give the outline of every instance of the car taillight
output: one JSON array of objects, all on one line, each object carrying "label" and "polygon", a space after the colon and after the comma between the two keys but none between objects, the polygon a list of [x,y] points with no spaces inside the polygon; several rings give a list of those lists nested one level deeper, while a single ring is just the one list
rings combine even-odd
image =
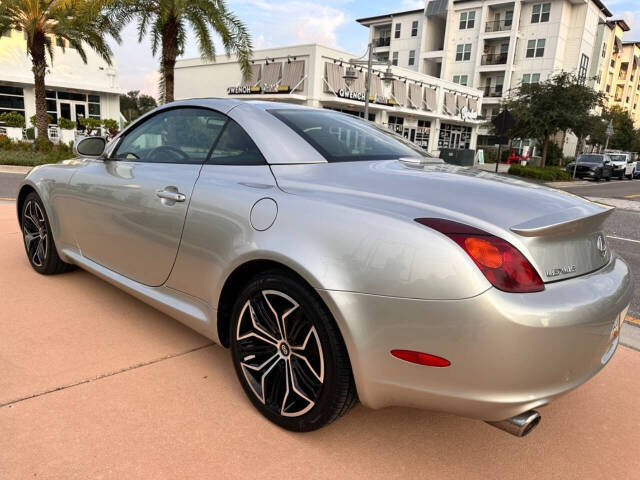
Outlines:
[{"label": "car taillight", "polygon": [[416,218],[416,222],[433,229],[445,235],[455,242],[468,254],[491,284],[502,291],[514,293],[523,293],[543,291],[544,285],[539,275],[527,259],[513,246],[504,240],[476,228],[448,220],[433,218]]}]

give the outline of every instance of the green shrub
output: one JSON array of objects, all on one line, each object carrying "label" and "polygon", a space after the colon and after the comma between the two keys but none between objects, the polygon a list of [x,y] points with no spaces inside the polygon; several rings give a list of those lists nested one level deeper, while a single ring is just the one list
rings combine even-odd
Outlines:
[{"label": "green shrub", "polygon": [[3,150],[11,150],[13,145],[11,138],[10,138],[5,135],[0,135],[0,149]]},{"label": "green shrub", "polygon": [[36,139],[35,138],[34,144],[37,151],[45,153],[51,152],[53,146],[49,139],[45,137],[40,137]]},{"label": "green shrub", "polygon": [[0,115],[0,123],[4,123],[7,127],[18,128],[25,128],[25,117],[17,112],[5,112]]},{"label": "green shrub", "polygon": [[[32,125],[35,129],[36,125],[36,115],[34,115],[30,117],[31,126]],[[53,123],[53,117],[49,114],[47,114],[48,119],[48,123],[49,125]]]},{"label": "green shrub", "polygon": [[36,139],[35,138],[35,129],[34,127],[30,127],[26,129],[26,135],[27,139],[32,140]]},{"label": "green shrub", "polygon": [[113,137],[119,133],[119,124],[116,120],[110,119],[106,119],[102,120],[102,126],[107,132],[109,137]]},{"label": "green shrub", "polygon": [[[54,147],[48,152],[34,151],[31,149],[27,151],[11,150],[6,150],[0,149],[0,165],[8,165],[35,166],[43,164],[55,163],[67,159],[73,158],[73,154],[71,150],[68,146],[64,145],[63,147],[58,146]],[[31,143],[26,144],[31,148]]]},{"label": "green shrub", "polygon": [[570,180],[571,176],[563,168],[557,167],[544,167],[546,168],[531,166],[524,166],[517,164],[511,164],[508,173],[512,175],[543,181],[563,181]]},{"label": "green shrub", "polygon": [[62,117],[58,119],[58,125],[60,129],[67,130],[75,130],[76,126],[76,123],[69,119],[67,119]]},{"label": "green shrub", "polygon": [[80,124],[86,129],[88,134],[91,135],[100,128],[101,124],[101,120],[90,117],[87,117],[80,120]]}]

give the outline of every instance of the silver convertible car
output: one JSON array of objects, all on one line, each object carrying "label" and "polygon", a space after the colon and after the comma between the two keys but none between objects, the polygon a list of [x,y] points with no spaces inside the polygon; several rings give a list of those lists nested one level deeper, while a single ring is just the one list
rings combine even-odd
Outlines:
[{"label": "silver convertible car", "polygon": [[540,420],[537,408],[590,379],[613,357],[620,328],[632,295],[632,282],[627,265],[608,248],[602,228],[611,208],[541,186],[483,172],[444,164],[386,129],[345,114],[285,104],[217,99],[197,99],[164,105],[136,121],[107,144],[103,138],[89,137],[76,144],[78,158],[33,169],[21,185],[16,205],[28,259],[34,269],[43,274],[61,273],[77,266],[105,279],[231,350],[237,376],[251,402],[269,420],[292,431],[312,431],[344,415],[358,400],[367,407],[411,406],[453,413],[487,421],[517,436],[527,434]]}]

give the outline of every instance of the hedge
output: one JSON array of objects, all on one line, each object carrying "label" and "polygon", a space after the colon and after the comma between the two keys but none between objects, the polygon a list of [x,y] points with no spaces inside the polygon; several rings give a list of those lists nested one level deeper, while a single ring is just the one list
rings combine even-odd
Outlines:
[{"label": "hedge", "polygon": [[570,174],[560,167],[547,166],[543,168],[534,166],[524,166],[516,164],[511,164],[508,173],[512,175],[544,181],[566,181],[571,179]]}]

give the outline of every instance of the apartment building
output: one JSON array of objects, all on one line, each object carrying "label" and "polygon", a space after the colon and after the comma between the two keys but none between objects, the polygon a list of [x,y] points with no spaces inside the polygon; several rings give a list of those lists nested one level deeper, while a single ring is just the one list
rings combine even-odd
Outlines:
[{"label": "apartment building", "polygon": [[[110,66],[91,49],[86,49],[87,63],[83,62],[78,52],[69,46],[63,38],[53,38],[54,60],[47,70],[46,83],[47,110],[52,120],[52,127],[50,134],[54,135],[58,118],[65,118],[75,121],[83,117],[92,117],[100,119],[120,120],[118,72],[115,62]],[[23,32],[13,30],[0,36],[0,113],[14,111],[23,115],[28,123],[31,116],[35,115],[35,101],[34,82],[31,62],[27,54],[26,38]]]},{"label": "apartment building", "polygon": [[[513,0],[427,0],[424,9],[360,19],[357,21],[370,29],[369,38],[374,45],[388,41],[382,59],[386,55],[399,65],[463,85],[481,89],[484,94],[481,116],[489,118],[498,113],[500,103],[510,90],[524,83],[541,81],[560,71],[571,72],[595,86],[598,66],[604,64],[601,58],[609,27],[607,20],[612,14],[600,0]],[[485,129],[480,130],[479,144],[492,143]],[[417,39],[408,36],[414,31],[407,28],[417,22]],[[409,67],[409,55],[418,60]],[[391,32],[390,37],[382,37],[383,32]],[[399,37],[394,36],[397,29]]]},{"label": "apartment building", "polygon": [[[316,44],[254,50],[250,78],[243,81],[237,58],[221,56],[214,62],[196,58],[178,60],[175,72],[175,98],[180,99],[209,96],[291,103],[341,111],[347,114],[363,117],[366,95],[366,69],[360,65],[355,68],[356,78],[348,84],[345,76],[349,61],[359,55]],[[423,74],[407,65],[391,67],[393,80],[383,80],[384,67],[375,67],[371,82],[369,119],[389,128],[426,150],[436,154],[444,148],[476,149],[477,133],[483,121],[476,117],[482,106],[482,92],[473,88]]]}]

